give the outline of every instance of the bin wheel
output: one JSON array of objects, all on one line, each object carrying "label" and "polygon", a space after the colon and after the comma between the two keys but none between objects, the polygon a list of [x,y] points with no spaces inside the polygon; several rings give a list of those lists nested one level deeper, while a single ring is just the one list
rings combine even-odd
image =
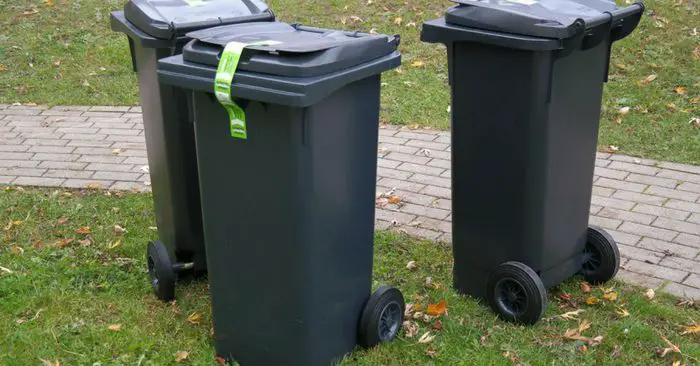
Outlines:
[{"label": "bin wheel", "polygon": [[536,272],[523,263],[513,261],[499,264],[491,273],[487,282],[487,297],[490,305],[504,320],[533,325],[540,319],[547,307],[547,291],[542,281]]},{"label": "bin wheel", "polygon": [[153,290],[156,296],[163,301],[173,301],[175,292],[175,274],[166,248],[163,243],[159,241],[149,242],[147,246],[147,260],[149,276]]},{"label": "bin wheel", "polygon": [[381,343],[386,343],[390,342],[396,338],[402,326],[404,314],[405,304],[403,296],[399,290],[395,288],[387,286],[382,286],[371,294],[363,310],[361,317],[359,331],[359,343],[362,347],[369,348],[373,347]]},{"label": "bin wheel", "polygon": [[606,282],[615,277],[620,265],[620,255],[618,247],[612,236],[600,227],[591,225],[587,230],[587,239],[583,254],[581,273],[587,281],[593,284],[600,284]]}]

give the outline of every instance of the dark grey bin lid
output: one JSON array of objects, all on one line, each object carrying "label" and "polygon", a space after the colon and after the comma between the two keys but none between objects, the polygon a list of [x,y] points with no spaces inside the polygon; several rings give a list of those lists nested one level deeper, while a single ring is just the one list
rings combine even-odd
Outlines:
[{"label": "dark grey bin lid", "polygon": [[231,41],[246,43],[270,40],[281,43],[268,46],[251,46],[246,48],[239,63],[238,69],[248,71],[272,75],[298,77],[321,75],[348,68],[386,55],[395,51],[398,40],[390,36],[306,27],[278,22],[258,22],[216,27],[188,33],[187,36],[194,40],[183,48],[183,60],[217,67],[223,48]]},{"label": "dark grey bin lid", "polygon": [[[618,9],[614,1],[604,0],[452,0],[462,5],[449,9],[445,17],[446,23],[462,26],[493,31],[539,37],[559,39],[572,38],[577,32],[576,28],[583,26],[590,28],[605,22],[611,22],[612,18],[611,13]],[[577,21],[583,21],[583,24],[577,24]]]},{"label": "dark grey bin lid", "polygon": [[153,37],[163,39],[171,39],[176,38],[190,31],[208,27],[251,21],[273,20],[274,16],[263,1],[259,0],[129,0],[124,7],[124,15],[127,20],[143,32]]}]

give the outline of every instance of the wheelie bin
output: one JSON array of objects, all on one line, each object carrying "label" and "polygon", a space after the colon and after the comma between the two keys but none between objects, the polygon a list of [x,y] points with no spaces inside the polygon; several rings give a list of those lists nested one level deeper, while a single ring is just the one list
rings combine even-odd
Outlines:
[{"label": "wheelie bin", "polygon": [[441,18],[423,23],[421,37],[422,41],[446,44],[451,89],[453,252],[454,256],[453,283],[456,290],[486,300],[503,319],[530,324],[537,322],[547,307],[547,289],[580,272],[588,282],[600,284],[614,277],[620,264],[618,248],[612,237],[601,228],[588,225],[603,84],[607,78],[612,43],[630,34],[638,24],[644,8],[640,3],[619,9],[613,2],[604,0],[461,0]]},{"label": "wheelie bin", "polygon": [[188,99],[184,92],[169,86],[159,86],[156,73],[156,63],[158,59],[180,53],[183,45],[189,41],[186,32],[215,26],[252,21],[274,20],[274,15],[261,0],[129,0],[122,11],[111,12],[110,20],[112,30],[127,34],[129,43],[133,67],[138,74],[139,86],[156,219],[160,240],[147,244],[147,259],[150,280],[155,294],[166,302],[174,298],[176,272],[187,270],[197,273],[206,272],[206,259],[203,238],[201,212],[194,142],[194,133]]},{"label": "wheelie bin", "polygon": [[405,300],[397,289],[383,286],[370,295],[372,280],[374,215],[381,72],[400,66],[399,37],[323,29],[275,22],[231,25],[189,33],[194,40],[184,47],[183,54],[158,61],[160,82],[192,90],[197,155],[215,339],[217,355],[238,361],[241,365],[328,365],[352,350],[356,344],[371,346],[394,339],[401,326]]}]

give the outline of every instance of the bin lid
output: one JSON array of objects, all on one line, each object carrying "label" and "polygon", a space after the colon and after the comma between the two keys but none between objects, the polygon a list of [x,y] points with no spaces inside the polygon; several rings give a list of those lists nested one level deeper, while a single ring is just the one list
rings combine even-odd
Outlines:
[{"label": "bin lid", "polygon": [[274,16],[263,0],[129,0],[124,7],[124,14],[126,19],[142,31],[155,38],[168,39],[179,37],[187,32],[202,28],[249,21],[273,20]]},{"label": "bin lid", "polygon": [[223,49],[229,42],[252,43],[262,41],[276,41],[275,45],[257,46],[250,46],[245,49],[238,66],[238,70],[281,76],[302,77],[322,75],[351,67],[389,54],[395,51],[398,43],[398,38],[392,36],[315,28],[276,22],[258,22],[216,27],[188,33],[187,36],[193,39],[183,50],[183,60],[216,67]]},{"label": "bin lid", "polygon": [[575,34],[575,23],[581,19],[587,29],[603,22],[611,22],[610,12],[618,9],[614,1],[604,0],[451,0],[461,5],[448,10],[445,17],[447,23],[468,27],[500,32],[540,37],[561,39],[570,38]]}]

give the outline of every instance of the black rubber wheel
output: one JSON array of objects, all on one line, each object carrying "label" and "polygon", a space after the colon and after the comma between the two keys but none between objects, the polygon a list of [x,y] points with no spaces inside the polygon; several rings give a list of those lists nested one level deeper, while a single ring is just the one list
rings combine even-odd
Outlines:
[{"label": "black rubber wheel", "polygon": [[487,285],[487,297],[490,305],[504,320],[533,325],[540,319],[547,307],[547,291],[542,281],[536,272],[523,263],[512,261],[497,266],[490,274]]},{"label": "black rubber wheel", "polygon": [[147,248],[147,260],[149,276],[153,290],[157,297],[163,301],[173,301],[175,293],[175,274],[166,248],[163,243],[159,241],[149,242]]},{"label": "black rubber wheel", "polygon": [[371,294],[365,306],[361,316],[359,330],[359,344],[364,347],[370,348],[382,343],[390,342],[396,338],[402,326],[405,308],[405,304],[403,296],[399,290],[395,288],[387,286],[382,286]]},{"label": "black rubber wheel", "polygon": [[586,280],[592,284],[601,284],[615,277],[620,265],[620,254],[616,243],[610,234],[600,227],[590,225],[587,230],[587,241],[584,250],[582,264],[580,272]]}]

